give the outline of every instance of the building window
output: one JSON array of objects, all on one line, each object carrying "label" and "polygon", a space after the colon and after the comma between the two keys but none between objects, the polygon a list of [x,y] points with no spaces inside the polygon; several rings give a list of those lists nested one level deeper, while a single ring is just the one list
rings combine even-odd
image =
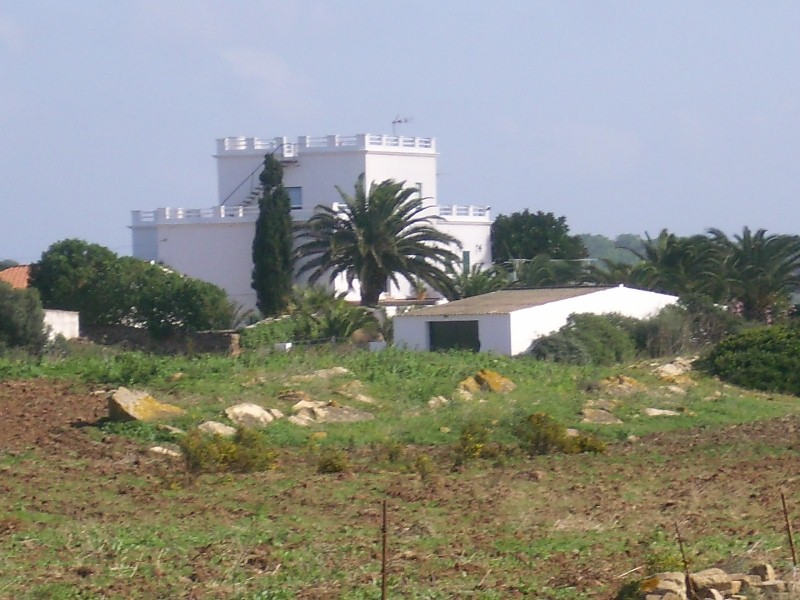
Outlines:
[{"label": "building window", "polygon": [[285,187],[286,191],[290,199],[291,209],[302,209],[303,205],[302,200],[302,187]]},{"label": "building window", "polygon": [[423,186],[422,182],[416,182],[416,186],[418,194],[418,197],[421,201],[423,198]]},{"label": "building window", "polygon": [[470,259],[470,251],[466,250],[462,252],[462,273],[469,273],[471,268]]}]

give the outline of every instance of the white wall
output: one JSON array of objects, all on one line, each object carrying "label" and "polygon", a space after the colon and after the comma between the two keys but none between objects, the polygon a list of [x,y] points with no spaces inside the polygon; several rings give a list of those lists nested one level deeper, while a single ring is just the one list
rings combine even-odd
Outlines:
[{"label": "white wall", "polygon": [[413,313],[396,316],[394,322],[394,337],[396,345],[424,351],[429,351],[428,322],[441,321],[479,320],[479,335],[482,351],[491,351],[508,355],[517,355],[528,351],[534,340],[558,330],[565,324],[571,314],[582,313],[604,314],[616,313],[635,318],[646,318],[654,315],[667,306],[678,302],[676,297],[657,293],[621,287],[600,290],[581,296],[519,310],[503,315],[462,315],[415,317]]},{"label": "white wall", "polygon": [[66,339],[74,339],[79,337],[79,312],[69,311],[46,309],[44,312],[44,325],[49,328],[48,335],[48,339],[53,340],[57,335],[61,335]]},{"label": "white wall", "polygon": [[616,313],[626,316],[641,319],[655,315],[663,308],[677,302],[677,297],[619,286],[602,290],[589,294],[512,312],[511,325],[512,338],[511,345],[511,354],[515,355],[527,351],[535,339],[554,332],[566,324],[570,315],[581,313],[603,314]]},{"label": "white wall", "polygon": [[223,288],[233,302],[247,309],[255,308],[256,294],[251,287],[252,269],[252,242],[255,231],[255,218],[227,223],[182,223],[158,226],[158,241],[157,260],[181,273],[210,282]]},{"label": "white wall", "polygon": [[492,352],[506,355],[511,354],[511,329],[509,315],[505,314],[493,315],[471,315],[416,317],[412,314],[395,316],[393,324],[394,345],[420,351],[430,351],[430,344],[428,323],[437,322],[478,321],[478,333],[481,351]]}]

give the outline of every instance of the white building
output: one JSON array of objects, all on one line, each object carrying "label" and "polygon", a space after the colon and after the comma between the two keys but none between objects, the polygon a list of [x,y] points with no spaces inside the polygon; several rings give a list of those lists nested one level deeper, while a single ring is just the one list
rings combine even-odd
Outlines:
[{"label": "white building", "polygon": [[[329,205],[342,200],[336,187],[352,195],[356,180],[363,172],[367,185],[392,178],[419,189],[430,214],[442,217],[435,226],[461,241],[464,264],[491,264],[490,245],[490,216],[488,207],[468,205],[443,206],[438,201],[435,139],[429,138],[405,137],[360,134],[355,136],[299,137],[295,143],[283,137],[266,140],[256,138],[232,137],[217,140],[218,205],[210,208],[161,208],[150,211],[132,211],[133,256],[159,262],[188,275],[211,282],[225,289],[232,300],[245,308],[253,308],[257,299],[251,287],[251,250],[260,193],[259,178],[265,154],[272,153],[280,159],[284,169],[284,184],[291,198],[294,220],[308,219],[318,204]],[[387,297],[407,297],[410,293],[410,285],[399,289],[389,286]],[[335,285],[337,291],[348,291],[342,277]]]},{"label": "white building", "polygon": [[460,348],[493,352],[506,355],[517,355],[529,350],[534,340],[554,332],[566,324],[570,315],[580,313],[606,314],[615,313],[640,319],[653,316],[663,308],[677,302],[678,297],[621,286],[615,287],[587,287],[504,290],[399,314],[394,317],[394,344],[422,351]]}]

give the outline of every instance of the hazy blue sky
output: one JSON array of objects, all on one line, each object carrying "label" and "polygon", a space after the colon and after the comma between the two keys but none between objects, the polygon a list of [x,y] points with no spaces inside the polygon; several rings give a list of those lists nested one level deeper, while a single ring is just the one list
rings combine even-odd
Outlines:
[{"label": "hazy blue sky", "polygon": [[215,139],[233,134],[263,137],[391,132],[395,116],[414,118],[397,133],[438,138],[441,203],[491,204],[495,215],[528,208],[565,215],[573,233],[657,233],[662,227],[684,235],[715,226],[733,234],[745,225],[778,233],[800,233],[800,2],[712,1],[446,1],[346,0],[250,1],[175,0],[85,1],[3,0],[0,11],[0,257],[34,262],[52,242],[75,236],[130,254],[130,210],[169,206],[210,206],[216,203]]}]

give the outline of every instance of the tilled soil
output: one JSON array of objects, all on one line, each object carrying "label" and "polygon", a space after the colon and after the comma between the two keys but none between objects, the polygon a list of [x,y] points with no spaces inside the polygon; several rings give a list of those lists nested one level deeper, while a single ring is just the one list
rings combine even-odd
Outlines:
[{"label": "tilled soil", "polygon": [[[275,577],[287,569],[286,548],[299,552],[310,543],[320,545],[320,563],[339,579],[296,585],[283,597],[320,598],[348,597],[343,590],[376,585],[375,562],[379,556],[370,538],[357,538],[381,527],[377,499],[387,498],[393,511],[391,529],[394,557],[390,565],[396,597],[403,597],[404,581],[431,581],[431,589],[459,590],[448,597],[560,597],[612,598],[628,571],[644,573],[652,556],[653,532],[664,531],[667,546],[675,524],[679,522],[696,569],[749,558],[785,562],[790,555],[782,542],[781,490],[792,504],[799,499],[800,418],[792,417],[706,430],[696,429],[650,436],[639,441],[613,444],[605,456],[540,457],[512,467],[496,466],[456,474],[440,468],[425,482],[413,473],[387,476],[373,473],[363,455],[350,474],[324,478],[301,466],[287,475],[303,457],[286,456],[278,470],[257,480],[258,486],[268,486],[270,519],[314,534],[276,545],[266,539],[235,551],[223,544],[201,544],[172,558],[172,575],[168,550],[141,551],[140,561],[150,578],[135,577],[122,569],[120,557],[102,548],[85,552],[37,544],[34,533],[44,527],[22,519],[19,508],[76,523],[68,541],[88,530],[113,529],[120,520],[145,524],[155,521],[201,527],[212,517],[237,529],[254,517],[259,487],[243,487],[224,492],[201,488],[197,481],[182,492],[181,463],[147,454],[147,446],[93,428],[107,414],[106,397],[60,381],[0,381],[0,457],[36,457],[31,463],[8,463],[0,469],[0,509],[12,516],[0,515],[0,539],[25,545],[27,558],[12,548],[4,563],[12,569],[30,569],[28,585],[56,581],[87,594],[81,597],[230,597],[259,577]],[[530,551],[548,540],[575,534],[591,540],[572,549],[555,545],[548,553]],[[330,518],[348,532],[341,539],[314,522],[314,515]],[[22,574],[5,586],[14,591],[9,595],[0,584],[0,598],[20,597]],[[517,583],[529,576],[549,589],[540,595]],[[722,557],[709,540],[737,548],[737,556]],[[508,573],[509,556],[518,570]],[[171,500],[174,488],[181,494],[179,501]],[[492,562],[502,558],[505,572]],[[430,542],[446,535],[447,544]],[[219,557],[235,556],[228,565]],[[564,588],[574,595],[555,595]],[[242,584],[237,577],[249,573]]]}]

